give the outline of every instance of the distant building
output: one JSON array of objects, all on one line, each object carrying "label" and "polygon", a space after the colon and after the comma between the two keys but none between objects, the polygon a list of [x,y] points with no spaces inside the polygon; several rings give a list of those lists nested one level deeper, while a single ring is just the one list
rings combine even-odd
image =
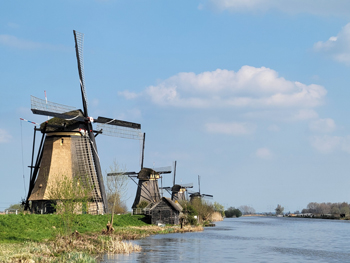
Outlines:
[{"label": "distant building", "polygon": [[151,218],[151,223],[154,224],[162,223],[163,224],[174,224],[176,225],[180,223],[180,216],[183,209],[180,204],[171,200],[170,198],[162,197],[161,200],[155,203],[150,203],[144,210],[146,215],[149,215]]}]

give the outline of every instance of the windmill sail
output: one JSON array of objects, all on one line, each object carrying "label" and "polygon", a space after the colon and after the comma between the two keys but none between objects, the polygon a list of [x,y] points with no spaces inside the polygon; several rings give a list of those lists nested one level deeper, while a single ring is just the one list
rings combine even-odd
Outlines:
[{"label": "windmill sail", "polygon": [[75,45],[77,61],[78,65],[78,70],[80,81],[81,92],[82,96],[82,100],[84,112],[84,116],[86,117],[88,116],[88,112],[87,107],[88,106],[86,93],[85,88],[84,66],[83,55],[83,48],[84,34],[81,33],[74,30],[73,31],[75,41]]},{"label": "windmill sail", "polygon": [[[79,177],[85,186],[92,189],[91,197],[91,201],[88,208],[90,213],[103,213],[106,209],[107,204],[100,163],[95,137],[94,131],[92,126],[93,118],[89,117],[84,75],[83,47],[84,35],[76,31],[73,31],[74,37],[80,84],[82,98],[83,110],[79,110],[73,107],[47,101],[31,96],[31,110],[35,114],[55,117],[41,125],[40,131],[46,135],[42,148],[35,166],[34,173],[30,181],[30,192],[26,201],[32,201],[32,212],[46,213],[50,202],[55,200],[49,200],[48,190],[63,174],[70,178]],[[114,136],[122,134],[126,138],[139,139],[141,126],[140,124],[119,120],[102,117],[97,117],[96,122],[103,126],[104,134],[109,135],[113,134]],[[118,133],[114,130],[119,129]]]}]

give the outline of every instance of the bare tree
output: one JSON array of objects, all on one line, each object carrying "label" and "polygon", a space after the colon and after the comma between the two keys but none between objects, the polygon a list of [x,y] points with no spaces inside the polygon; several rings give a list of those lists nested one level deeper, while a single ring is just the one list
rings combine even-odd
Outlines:
[{"label": "bare tree", "polygon": [[71,178],[64,175],[57,177],[57,178],[54,184],[50,185],[48,192],[48,198],[53,201],[52,207],[56,210],[56,213],[60,215],[64,224],[64,226],[66,237],[70,233],[75,223],[76,214],[79,214],[86,211],[88,206],[88,201],[91,197],[91,187],[85,186],[80,182],[86,180],[76,177]]},{"label": "bare tree", "polygon": [[276,215],[280,215],[283,214],[284,208],[285,207],[282,207],[279,203],[275,209]]},{"label": "bare tree", "polygon": [[111,214],[111,222],[106,226],[109,232],[113,231],[113,222],[115,213],[124,213],[127,209],[125,204],[127,191],[128,180],[128,176],[124,174],[125,169],[120,167],[118,163],[114,160],[112,165],[110,167],[110,173],[115,173],[115,176],[107,176],[106,180],[106,191],[107,197],[108,209]]},{"label": "bare tree", "polygon": [[255,213],[255,209],[254,208],[247,205],[243,205],[238,208],[242,213],[244,215],[250,214],[254,214]]}]

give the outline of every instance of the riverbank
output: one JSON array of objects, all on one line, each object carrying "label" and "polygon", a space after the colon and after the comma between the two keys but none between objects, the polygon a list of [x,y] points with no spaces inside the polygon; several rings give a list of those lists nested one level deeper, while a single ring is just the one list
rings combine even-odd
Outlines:
[{"label": "riverbank", "polygon": [[70,231],[68,234],[58,215],[0,215],[0,262],[97,262],[99,255],[109,253],[113,254],[124,253],[129,253],[142,250],[140,246],[134,245],[127,241],[146,237],[150,235],[159,234],[176,233],[202,231],[203,227],[185,227],[182,229],[178,226],[171,226],[161,227],[149,225],[145,216],[141,215],[134,216],[128,215],[121,215],[115,216],[113,227],[116,229],[112,235],[102,235],[102,231],[110,218],[110,215],[100,215],[96,216],[88,215],[78,215],[73,225],[74,231]]}]

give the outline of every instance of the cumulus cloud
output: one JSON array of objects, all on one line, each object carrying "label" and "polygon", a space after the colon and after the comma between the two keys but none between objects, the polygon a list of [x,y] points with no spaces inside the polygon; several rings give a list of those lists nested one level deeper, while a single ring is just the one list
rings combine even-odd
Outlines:
[{"label": "cumulus cloud", "polygon": [[136,108],[131,109],[127,110],[123,113],[121,113],[118,115],[118,119],[124,120],[129,119],[140,119],[142,115],[140,110]]},{"label": "cumulus cloud", "polygon": [[138,97],[139,96],[141,95],[139,94],[134,92],[130,92],[126,90],[125,91],[119,92],[118,91],[118,95],[125,97],[127,99],[134,99]]},{"label": "cumulus cloud", "polygon": [[270,10],[276,10],[287,13],[291,14],[302,13],[308,13],[316,15],[348,15],[350,11],[350,2],[347,0],[331,0],[333,1],[325,0],[291,0],[287,1],[275,0],[209,0],[208,2],[210,7],[221,11],[226,10],[233,12],[266,12]]},{"label": "cumulus cloud", "polygon": [[316,52],[320,52],[326,55],[339,62],[345,63],[348,64],[350,63],[350,23],[349,23],[345,26],[344,26],[337,36],[332,36],[326,41],[320,41],[314,44],[314,47],[313,47]]},{"label": "cumulus cloud", "polygon": [[308,120],[313,119],[318,117],[318,113],[315,110],[311,109],[300,109],[292,115],[290,119],[296,121]]},{"label": "cumulus cloud", "polygon": [[44,43],[36,42],[28,40],[18,38],[15,36],[3,34],[1,35],[0,36],[0,45],[8,46],[9,47],[19,49],[30,49],[28,50],[36,49],[40,49],[59,50],[68,50],[68,48],[62,46],[56,45],[52,45]]},{"label": "cumulus cloud", "polygon": [[6,130],[0,128],[0,143],[6,143],[10,141],[12,137]]},{"label": "cumulus cloud", "polygon": [[333,132],[336,128],[336,125],[333,119],[327,118],[325,119],[320,119],[312,121],[309,125],[309,129],[314,132],[323,133],[329,133]]},{"label": "cumulus cloud", "polygon": [[276,122],[292,122],[305,121],[314,119],[318,118],[318,113],[313,109],[306,109],[290,108],[284,109],[286,108],[277,108],[273,109],[264,110],[266,109],[260,109],[253,111],[248,111],[240,115],[245,118],[254,120],[259,119],[271,120]]},{"label": "cumulus cloud", "polygon": [[335,151],[336,150],[340,150],[347,149],[342,147],[342,142],[344,142],[349,139],[344,137],[324,135],[325,136],[314,136],[310,138],[311,145],[318,151],[322,153],[330,153]]},{"label": "cumulus cloud", "polygon": [[238,136],[241,135],[246,135],[251,134],[255,132],[256,127],[254,124],[248,123],[231,122],[229,123],[209,123],[205,124],[207,132],[211,133],[215,133],[222,134]]},{"label": "cumulus cloud", "polygon": [[[224,69],[218,69],[214,71],[203,72],[198,74],[191,72],[182,72],[167,79],[154,86],[149,86],[143,94],[149,97],[153,103],[163,106],[168,106],[194,108],[281,108],[302,108],[309,109],[321,105],[327,92],[323,86],[312,84],[308,85],[295,81],[290,81],[278,76],[277,72],[271,69],[265,67],[257,68],[249,66],[244,66],[236,72]],[[125,91],[120,94],[128,98],[134,98],[140,95]]]},{"label": "cumulus cloud", "polygon": [[263,159],[267,160],[272,159],[273,155],[270,149],[266,148],[260,148],[256,150],[255,155],[257,157],[261,159]]},{"label": "cumulus cloud", "polygon": [[270,131],[275,132],[279,132],[280,131],[280,127],[278,125],[272,124],[274,125],[270,125],[267,129]]}]

